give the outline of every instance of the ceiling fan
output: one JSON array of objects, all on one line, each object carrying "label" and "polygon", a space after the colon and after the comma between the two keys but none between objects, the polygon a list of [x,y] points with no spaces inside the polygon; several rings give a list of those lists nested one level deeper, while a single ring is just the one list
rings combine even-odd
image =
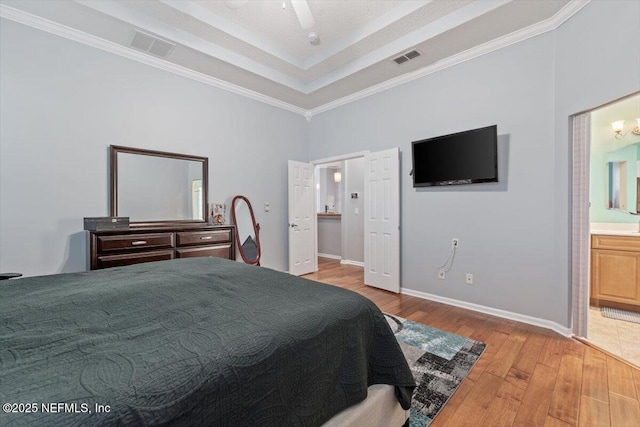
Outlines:
[{"label": "ceiling fan", "polygon": [[[315,25],[315,21],[308,4],[306,0],[290,0],[301,27],[304,30],[309,30]],[[232,9],[238,9],[248,3],[248,0],[225,0],[225,5]],[[315,32],[309,32],[308,35],[309,42],[314,45],[319,44],[319,35]],[[283,1],[283,9],[286,4],[284,0]]]}]

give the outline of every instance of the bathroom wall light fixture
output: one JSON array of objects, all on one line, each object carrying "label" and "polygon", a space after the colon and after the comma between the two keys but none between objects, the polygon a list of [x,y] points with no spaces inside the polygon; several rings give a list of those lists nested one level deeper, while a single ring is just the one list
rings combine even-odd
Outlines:
[{"label": "bathroom wall light fixture", "polygon": [[615,121],[611,123],[612,129],[615,134],[615,139],[620,139],[626,136],[630,132],[636,135],[640,135],[640,118],[636,119],[637,124],[633,127],[625,132],[624,131],[624,120]]},{"label": "bathroom wall light fixture", "polygon": [[341,182],[341,172],[335,172],[334,175],[334,182],[339,183]]}]

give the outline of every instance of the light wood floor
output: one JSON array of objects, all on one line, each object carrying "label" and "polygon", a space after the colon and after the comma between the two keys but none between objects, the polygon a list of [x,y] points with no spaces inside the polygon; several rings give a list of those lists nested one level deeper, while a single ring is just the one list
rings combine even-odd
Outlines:
[{"label": "light wood floor", "polygon": [[448,426],[581,426],[640,427],[640,371],[594,348],[546,329],[410,296],[395,294],[364,285],[363,271],[361,267],[340,265],[338,261],[319,258],[320,271],[303,277],[356,291],[374,301],[383,311],[487,343],[488,347],[467,378],[431,425],[431,427]]}]

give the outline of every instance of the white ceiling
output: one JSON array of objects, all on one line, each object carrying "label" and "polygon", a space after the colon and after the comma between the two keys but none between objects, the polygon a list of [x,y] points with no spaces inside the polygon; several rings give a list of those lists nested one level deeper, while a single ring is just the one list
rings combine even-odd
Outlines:
[{"label": "white ceiling", "polygon": [[[311,115],[555,28],[586,4],[585,0],[306,0],[315,24],[307,30],[302,29],[291,0],[238,0],[222,1],[198,0],[0,0],[0,16],[69,38],[306,115]],[[177,45],[165,58],[159,58],[130,46],[137,29]],[[415,49],[422,55],[399,66],[391,59]],[[307,38],[310,31],[318,33],[320,44],[312,45]]]}]

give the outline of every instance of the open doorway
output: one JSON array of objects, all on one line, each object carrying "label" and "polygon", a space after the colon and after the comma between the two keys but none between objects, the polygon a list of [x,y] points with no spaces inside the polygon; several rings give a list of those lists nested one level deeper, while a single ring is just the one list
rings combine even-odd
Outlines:
[{"label": "open doorway", "polygon": [[640,94],[636,93],[573,117],[574,175],[573,206],[573,305],[574,333],[614,355],[640,366],[640,349],[637,344],[640,340],[640,320],[640,243],[638,201],[638,184],[640,176]]},{"label": "open doorway", "polygon": [[318,229],[318,257],[339,260],[341,264],[346,264],[364,267],[364,200],[365,196],[364,179],[364,153],[355,153],[339,159],[333,158],[311,162],[315,165],[316,185],[316,198]]},{"label": "open doorway", "polygon": [[[364,270],[365,284],[397,293],[400,291],[400,150],[396,147],[374,152],[365,152],[307,163],[290,160],[288,164],[289,224],[289,274],[302,275],[317,270],[317,209],[314,194],[315,188],[315,165],[320,164],[345,161],[363,157],[364,161],[363,192],[353,191],[352,193],[362,194],[363,208],[357,211],[353,209],[354,215],[361,215],[364,220]],[[350,239],[341,238],[341,245],[350,245]],[[349,193],[349,200],[359,200],[359,196],[352,199]],[[345,167],[348,176],[349,162]],[[351,188],[347,184],[346,191]]]},{"label": "open doorway", "polygon": [[[317,165],[336,162],[342,162],[341,178],[345,180],[342,192],[346,215],[341,217],[341,231],[346,234],[340,238],[343,251],[346,255],[344,262],[356,262],[349,253],[352,248],[363,252],[365,284],[396,293],[400,292],[400,153],[397,147],[371,153],[366,152],[319,160],[310,164]],[[353,215],[355,221],[363,223],[361,233],[354,227],[350,227],[346,221]],[[352,185],[356,182],[362,182],[361,187]],[[363,238],[352,236],[357,231]],[[352,161],[362,158],[362,162]],[[316,243],[314,253],[318,252]],[[356,168],[363,172],[355,172]],[[316,265],[318,258],[314,258]],[[317,209],[315,216],[317,221]]]}]

